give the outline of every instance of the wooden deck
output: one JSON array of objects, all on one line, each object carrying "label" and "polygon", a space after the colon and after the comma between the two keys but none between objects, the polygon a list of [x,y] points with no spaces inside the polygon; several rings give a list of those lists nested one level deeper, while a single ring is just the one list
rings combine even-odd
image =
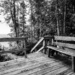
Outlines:
[{"label": "wooden deck", "polygon": [[42,54],[44,53],[39,52],[37,53],[35,53],[29,54],[27,59],[22,57],[21,59],[21,57],[17,59],[2,63],[0,63],[0,75],[75,75],[75,74],[71,69],[71,67],[58,60],[52,58],[48,58],[47,55]]}]

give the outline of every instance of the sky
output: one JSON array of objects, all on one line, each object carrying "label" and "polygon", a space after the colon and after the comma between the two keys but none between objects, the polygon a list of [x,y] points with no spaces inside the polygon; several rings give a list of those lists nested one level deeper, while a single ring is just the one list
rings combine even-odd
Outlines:
[{"label": "sky", "polygon": [[0,34],[9,34],[10,33],[10,29],[9,25],[5,22],[3,14],[1,14],[0,17]]}]

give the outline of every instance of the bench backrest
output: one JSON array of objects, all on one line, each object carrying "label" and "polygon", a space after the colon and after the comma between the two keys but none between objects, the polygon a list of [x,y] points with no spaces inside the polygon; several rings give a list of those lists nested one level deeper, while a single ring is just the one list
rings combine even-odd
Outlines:
[{"label": "bench backrest", "polygon": [[75,37],[62,36],[54,36],[53,46],[54,45],[55,45],[67,48],[75,49]]}]

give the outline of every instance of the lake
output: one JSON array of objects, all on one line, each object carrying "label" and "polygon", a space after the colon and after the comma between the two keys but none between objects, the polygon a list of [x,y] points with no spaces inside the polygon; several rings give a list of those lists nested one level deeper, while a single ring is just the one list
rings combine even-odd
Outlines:
[{"label": "lake", "polygon": [[[9,47],[9,42],[0,42],[1,45],[5,47]],[[0,34],[0,38],[9,37],[11,37],[9,35],[5,34]]]}]

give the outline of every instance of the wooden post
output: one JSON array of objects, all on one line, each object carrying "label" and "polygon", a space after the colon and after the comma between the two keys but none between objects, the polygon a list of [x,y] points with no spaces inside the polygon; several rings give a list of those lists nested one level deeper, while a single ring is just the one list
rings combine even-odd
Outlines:
[{"label": "wooden post", "polygon": [[[48,51],[48,57],[50,57],[51,50],[49,48]],[[48,46],[51,45],[51,38],[48,43]]]},{"label": "wooden post", "polygon": [[[45,47],[45,40],[43,40],[43,47]],[[43,48],[43,52],[44,54],[44,50]]]},{"label": "wooden post", "polygon": [[63,35],[65,35],[65,31],[66,19],[66,0],[64,0],[64,13],[63,11],[64,16],[63,27]]},{"label": "wooden post", "polygon": [[24,44],[24,48],[25,58],[27,58],[26,49],[26,40],[25,38]]},{"label": "wooden post", "polygon": [[75,57],[72,57],[72,69],[75,73]]},{"label": "wooden post", "polygon": [[47,46],[46,48],[47,44],[47,40],[45,38],[44,42],[45,40],[44,52],[45,55],[47,51]]},{"label": "wooden post", "polygon": [[56,5],[55,8],[56,8],[55,12],[57,23],[57,35],[61,34],[58,32],[60,32],[59,27],[59,18],[58,14],[59,16],[58,4],[58,0],[56,1]]},{"label": "wooden post", "polygon": [[[48,52],[48,57],[52,57],[54,55],[54,51],[51,49],[49,49]],[[53,39],[52,38],[49,40],[50,44],[48,45],[53,45]]]}]

